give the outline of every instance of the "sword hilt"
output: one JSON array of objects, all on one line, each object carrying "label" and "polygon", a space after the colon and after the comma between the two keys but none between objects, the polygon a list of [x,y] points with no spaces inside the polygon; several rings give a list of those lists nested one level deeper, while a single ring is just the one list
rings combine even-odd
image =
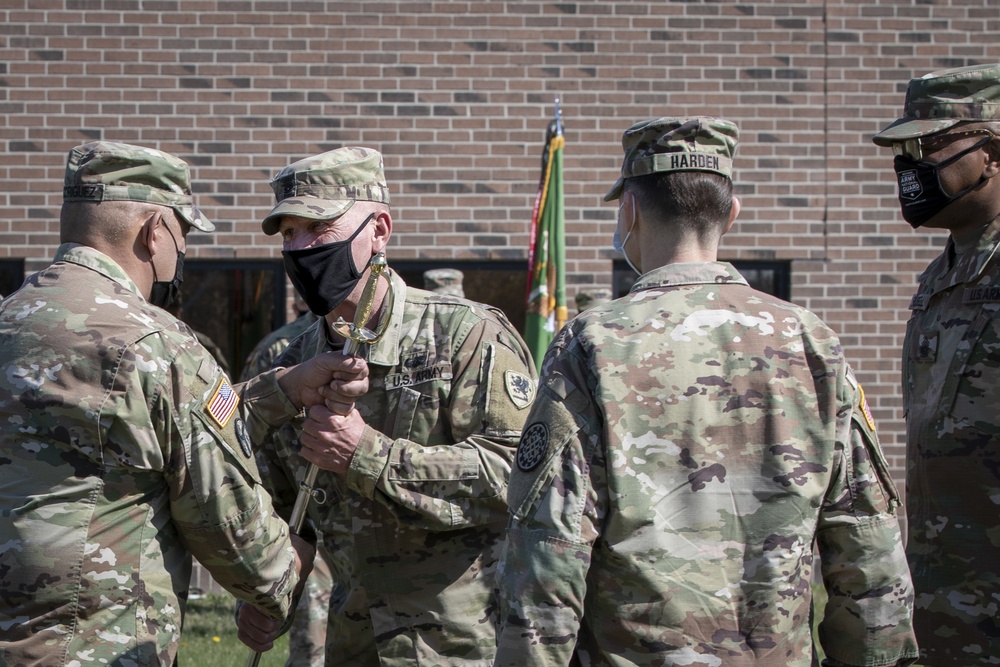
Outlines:
[{"label": "sword hilt", "polygon": [[[369,261],[370,273],[356,310],[353,323],[348,323],[340,317],[332,328],[345,338],[344,355],[357,355],[363,344],[373,344],[383,337],[387,329],[394,302],[394,291],[391,279],[387,271],[387,263],[384,252],[379,252]],[[323,504],[327,498],[324,490],[314,487],[319,470],[317,465],[310,463],[299,486],[299,491],[289,519],[290,531],[298,535],[304,522],[309,502],[315,499],[317,503]],[[379,278],[385,278],[388,286],[387,297],[387,311],[375,332],[365,327],[374,308]],[[251,650],[245,667],[257,667],[262,654]]]},{"label": "sword hilt", "polygon": [[335,331],[346,339],[344,350],[345,355],[356,355],[362,344],[374,344],[382,338],[387,330],[389,321],[388,314],[382,318],[377,330],[373,331],[365,327],[370,318],[374,308],[379,278],[383,278],[387,281],[388,289],[386,299],[389,313],[391,313],[394,302],[394,291],[391,279],[387,270],[387,263],[384,252],[379,252],[369,261],[370,274],[366,283],[357,307],[353,323],[348,323],[340,317],[332,326]]}]

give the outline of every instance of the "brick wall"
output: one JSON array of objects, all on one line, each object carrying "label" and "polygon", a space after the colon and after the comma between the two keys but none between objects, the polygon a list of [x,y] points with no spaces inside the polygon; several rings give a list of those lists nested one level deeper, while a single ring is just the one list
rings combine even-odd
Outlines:
[{"label": "brick wall", "polygon": [[46,263],[57,246],[61,175],[67,149],[97,137],[149,145],[175,153],[192,163],[201,208],[219,225],[216,235],[191,235],[191,257],[265,257],[279,254],[274,240],[259,233],[258,220],[270,207],[269,176],[291,160],[346,144],[369,145],[383,151],[393,192],[395,228],[393,258],[525,259],[544,130],[558,96],[567,128],[565,162],[569,291],[609,283],[615,207],[599,200],[617,174],[620,132],[635,120],[660,115],[709,114],[735,119],[744,131],[735,176],[745,209],[722,249],[724,258],[793,260],[793,300],[814,310],[839,331],[868,393],[892,466],[900,477],[903,446],[898,357],[915,275],[940,251],[942,235],[910,229],[898,216],[890,157],[869,142],[872,134],[898,115],[907,79],[935,69],[1000,60],[1000,19],[992,0],[867,0],[704,2],[593,0],[559,2],[132,0],[0,0],[0,257],[26,257],[29,272]]}]

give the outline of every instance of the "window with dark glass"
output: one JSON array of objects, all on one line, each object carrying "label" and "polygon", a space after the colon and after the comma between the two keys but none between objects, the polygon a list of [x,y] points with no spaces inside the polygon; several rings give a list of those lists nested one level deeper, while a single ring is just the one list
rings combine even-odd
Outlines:
[{"label": "window with dark glass", "polygon": [[12,258],[0,260],[0,298],[8,295],[17,290],[21,285],[25,277],[24,263],[24,259],[20,258]]},{"label": "window with dark glass", "polygon": [[261,339],[286,321],[286,278],[281,260],[209,260],[192,258],[185,260],[184,278],[179,301],[171,310],[197,333],[202,341],[227,369],[232,378],[238,378],[247,356]]},{"label": "window with dark glass", "polygon": [[[234,378],[239,377],[244,361],[257,342],[286,321],[286,278],[281,259],[241,260],[209,260],[192,258],[185,262],[185,276],[177,315],[197,332],[208,347],[221,358]],[[434,269],[457,269],[463,273],[462,286],[466,298],[495,306],[504,312],[518,331],[524,331],[527,276],[527,263],[523,261],[492,261],[393,260],[390,265],[410,286],[424,288],[424,272]],[[787,300],[790,295],[790,262],[730,260],[753,287]],[[612,260],[612,290],[615,298],[625,295],[637,277],[623,260]],[[23,259],[0,263],[0,285],[12,284],[11,291],[19,286],[23,278]],[[571,315],[576,311],[570,302]]]},{"label": "window with dark glass", "polygon": [[526,300],[527,276],[527,261],[472,261],[390,260],[390,267],[401,276],[407,285],[424,289],[424,274],[427,270],[448,268],[460,270],[463,274],[463,289],[465,297],[475,301],[495,306],[504,312],[518,332],[524,332]]}]

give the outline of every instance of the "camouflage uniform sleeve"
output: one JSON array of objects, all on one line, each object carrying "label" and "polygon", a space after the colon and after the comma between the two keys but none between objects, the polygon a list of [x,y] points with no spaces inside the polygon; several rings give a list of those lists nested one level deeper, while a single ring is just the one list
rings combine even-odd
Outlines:
[{"label": "camouflage uniform sleeve", "polygon": [[[299,488],[291,462],[298,457],[297,453],[289,448],[290,443],[297,443],[297,431],[291,423],[264,439],[260,440],[255,452],[256,460],[265,487],[272,497],[272,502],[277,513],[288,522],[299,492]],[[308,519],[299,531],[299,535],[311,542],[315,542],[315,533]],[[321,475],[326,473],[320,471]]]},{"label": "camouflage uniform sleeve", "polygon": [[607,506],[607,464],[600,444],[602,428],[597,416],[602,413],[589,397],[586,364],[569,350],[561,349],[569,333],[565,329],[545,357],[543,380],[518,448],[509,488],[510,520],[506,541],[497,572],[499,615],[499,639],[495,666],[568,665],[574,653],[584,607],[591,556]]},{"label": "camouflage uniform sleeve", "polygon": [[272,369],[234,386],[241,397],[240,410],[252,443],[256,446],[268,439],[277,428],[300,415],[301,410],[295,407],[281,389],[275,376],[282,366],[277,366]]},{"label": "camouflage uniform sleeve", "polygon": [[347,484],[354,491],[379,502],[395,513],[405,514],[408,525],[429,530],[448,530],[505,521],[507,513],[505,498],[511,460],[535,391],[536,377],[527,347],[506,320],[495,317],[483,317],[468,329],[468,335],[454,341],[453,374],[447,409],[441,410],[451,442],[427,444],[404,438],[393,439],[367,425],[347,474]]},{"label": "camouflage uniform sleeve", "polygon": [[[307,355],[302,345],[292,342],[272,362],[273,368],[241,384],[243,402],[241,405],[253,439],[256,461],[266,489],[271,494],[273,506],[278,514],[287,521],[290,516],[299,492],[299,486],[295,476],[293,461],[302,461],[298,454],[298,430],[305,413],[294,406],[281,389],[276,378],[278,369],[292,367],[302,362]],[[308,541],[315,543],[315,533],[310,522],[306,521],[298,534]]]},{"label": "camouflage uniform sleeve", "polygon": [[874,421],[860,385],[856,381],[849,367],[839,378],[838,395],[839,405],[837,430],[838,454],[831,485],[823,502],[817,536],[823,580],[829,598],[818,633],[827,658],[823,665],[910,665],[918,656],[912,625],[913,590],[895,513],[900,502],[877,438]]},{"label": "camouflage uniform sleeve", "polygon": [[177,359],[163,395],[174,397],[162,401],[164,422],[176,425],[167,432],[172,438],[167,469],[171,486],[171,516],[188,549],[209,570],[216,581],[238,598],[255,605],[274,619],[285,619],[290,612],[291,596],[297,581],[288,527],[273,511],[271,499],[262,485],[244,420],[240,415],[238,394],[217,364],[207,361],[207,351],[201,360]]}]

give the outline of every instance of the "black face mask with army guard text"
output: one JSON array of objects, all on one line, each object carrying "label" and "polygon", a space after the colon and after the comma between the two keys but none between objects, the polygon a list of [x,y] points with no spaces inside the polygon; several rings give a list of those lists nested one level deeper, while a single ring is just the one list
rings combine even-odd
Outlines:
[{"label": "black face mask with army guard text", "polygon": [[285,270],[294,287],[313,313],[320,317],[324,317],[345,301],[360,279],[362,274],[357,268],[353,259],[352,244],[354,240],[374,217],[376,213],[372,213],[347,240],[322,245],[282,252]]},{"label": "black face mask with army guard text", "polygon": [[898,155],[894,159],[894,168],[898,182],[898,197],[903,218],[914,228],[920,227],[953,202],[967,194],[987,180],[985,176],[981,176],[975,183],[953,195],[949,195],[942,189],[938,172],[968,154],[985,146],[993,137],[985,138],[966,149],[939,163],[934,163]]}]

